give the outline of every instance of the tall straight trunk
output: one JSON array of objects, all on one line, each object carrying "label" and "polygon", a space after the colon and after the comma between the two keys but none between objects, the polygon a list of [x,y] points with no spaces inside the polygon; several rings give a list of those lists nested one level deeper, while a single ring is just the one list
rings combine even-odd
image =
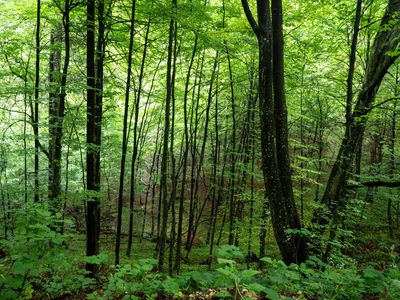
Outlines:
[{"label": "tall straight trunk", "polygon": [[[134,207],[134,203],[136,194],[135,183],[135,179],[136,174],[135,172],[137,155],[138,153],[138,125],[140,98],[141,84],[143,73],[141,73],[141,78],[139,78],[139,91],[135,98],[134,105],[134,111],[133,146],[131,162],[131,173],[130,184],[129,207],[129,223],[128,242],[126,254],[128,257],[131,255],[131,251],[133,238],[133,229]],[[135,10],[136,0],[132,4],[131,21],[132,19],[131,28],[131,40],[133,46],[134,30],[134,26]],[[132,52],[129,54],[132,55]],[[132,51],[132,49],[129,50]]]},{"label": "tall straight trunk", "polygon": [[197,50],[197,45],[198,37],[196,33],[195,35],[194,44],[190,61],[187,73],[184,92],[184,108],[184,142],[183,165],[181,187],[181,191],[179,205],[178,221],[177,236],[177,243],[175,263],[175,271],[179,274],[180,268],[182,241],[183,218],[184,208],[184,204],[186,184],[187,168],[187,164],[189,149],[189,137],[188,120],[187,103],[189,91],[189,86],[191,73],[193,65]]},{"label": "tall straight trunk", "polygon": [[[233,244],[234,240],[234,232],[235,210],[235,205],[234,201],[235,193],[235,181],[236,153],[236,112],[235,97],[233,81],[233,75],[232,71],[231,58],[228,47],[227,40],[224,40],[224,46],[227,57],[229,77],[231,98],[232,128],[231,151],[231,164],[229,184],[230,188],[229,205],[230,212],[229,215],[229,244]],[[222,3],[223,16],[222,19],[222,28],[225,28],[226,14],[225,1],[223,0]]]},{"label": "tall straight trunk", "polygon": [[229,244],[232,245],[234,241],[235,231],[234,225],[236,216],[235,213],[235,188],[236,190],[235,182],[236,160],[236,109],[234,88],[233,81],[233,75],[232,71],[231,60],[228,46],[225,40],[225,50],[227,55],[228,63],[229,78],[230,82],[231,101],[232,123],[232,130],[231,153],[231,158],[230,181],[230,197],[229,204],[230,202],[229,225]]},{"label": "tall straight trunk", "polygon": [[120,178],[118,198],[117,228],[116,234],[115,257],[115,265],[119,265],[120,246],[121,238],[122,219],[123,199],[124,184],[125,172],[125,166],[127,150],[127,134],[128,120],[129,108],[130,92],[132,69],[132,58],[133,52],[134,32],[136,4],[136,0],[132,0],[131,16],[130,31],[130,37],[128,53],[128,63],[127,78],[125,90],[125,102],[124,107],[123,128],[122,151],[121,155]]},{"label": "tall straight trunk", "polygon": [[176,234],[176,208],[175,204],[176,202],[177,184],[179,175],[176,170],[176,161],[174,151],[175,119],[175,112],[176,108],[175,103],[175,84],[176,70],[177,48],[177,22],[174,18],[173,55],[171,86],[171,107],[172,111],[171,118],[170,150],[171,170],[171,195],[169,205],[171,208],[171,224],[170,235],[169,248],[168,271],[170,276],[172,276],[174,271],[174,253]]},{"label": "tall straight trunk", "polygon": [[[95,0],[87,0],[87,40],[86,44],[87,48],[87,118],[87,148],[86,159],[87,181],[87,190],[97,192],[99,189],[96,178],[96,159],[97,155],[96,144],[96,116],[97,112],[96,107],[96,84],[95,61],[96,50],[95,49]],[[86,255],[89,256],[97,255],[99,252],[99,243],[97,231],[99,202],[96,196],[89,198],[87,202],[87,222],[86,226],[87,234]],[[86,268],[90,277],[95,277],[97,269],[95,264],[87,263]]]},{"label": "tall straight trunk", "polygon": [[170,19],[169,32],[168,57],[167,62],[166,87],[165,117],[164,126],[163,150],[162,154],[161,177],[161,206],[162,218],[161,235],[159,238],[159,256],[158,270],[163,273],[164,269],[164,264],[166,241],[168,218],[168,177],[168,144],[170,132],[170,116],[172,92],[172,64],[174,52],[174,46],[175,16],[177,5],[177,0],[172,0],[172,9],[171,13],[173,14]]},{"label": "tall straight trunk", "polygon": [[60,44],[62,41],[61,27],[56,25],[52,30],[50,38],[50,47],[49,70],[49,87],[50,91],[49,96],[49,119],[48,123],[49,129],[49,143],[48,148],[49,152],[48,177],[48,196],[53,205],[52,205],[55,210],[54,200],[60,192],[60,186],[56,184],[58,183],[56,171],[57,165],[55,159],[56,150],[55,147],[55,143],[57,132],[57,124],[59,105],[59,100],[58,96],[60,87],[61,59],[61,51]]},{"label": "tall straight trunk", "polygon": [[34,201],[38,202],[40,197],[39,194],[39,96],[40,74],[40,42],[41,8],[41,0],[37,0],[36,28],[36,49],[35,76],[34,109],[32,113],[34,137],[35,144],[34,165]]},{"label": "tall straight trunk", "polygon": [[220,153],[219,126],[218,120],[219,104],[218,98],[219,94],[219,64],[218,67],[216,81],[216,90],[214,112],[214,119],[215,141],[214,149],[213,168],[212,207],[209,228],[209,257],[209,266],[211,266],[213,253],[214,242],[219,206],[218,199],[219,201],[219,191],[221,188],[217,182],[218,170],[218,166],[220,158]]},{"label": "tall straight trunk", "polygon": [[27,100],[28,100],[27,93],[28,93],[27,88],[28,79],[27,74],[27,69],[25,69],[24,82],[24,107],[23,128],[23,138],[24,160],[24,203],[26,204],[28,200],[28,164],[27,143],[27,116],[28,114],[27,109],[28,105]]},{"label": "tall straight trunk", "polygon": [[322,225],[327,224],[341,210],[345,208],[347,203],[345,195],[347,186],[346,182],[351,172],[352,163],[357,149],[359,149],[362,142],[362,138],[367,124],[368,114],[372,108],[377,93],[381,83],[389,68],[396,60],[399,55],[387,55],[388,52],[395,52],[399,44],[400,26],[396,24],[389,25],[394,19],[397,12],[400,11],[400,0],[390,0],[386,9],[384,16],[381,21],[380,28],[387,28],[387,30],[379,30],[376,36],[368,61],[363,84],[357,98],[351,117],[351,121],[346,128],[346,132],[341,144],[340,149],[330,174],[321,203],[328,208],[328,215],[324,214],[317,210],[314,215],[313,222]]},{"label": "tall straight trunk", "polygon": [[[51,100],[50,106],[52,106],[49,111],[49,123],[50,128],[49,159],[49,197],[52,202],[53,200],[53,209],[57,210],[61,207],[57,200],[61,191],[61,173],[62,151],[63,125],[65,111],[65,107],[67,78],[70,61],[70,8],[71,1],[67,0],[62,11],[62,21],[64,32],[64,43],[65,53],[62,71],[60,70],[61,50],[57,44],[53,57],[55,59],[51,63],[51,77],[54,80],[50,80],[60,87],[56,87],[57,93],[50,96]],[[60,29],[56,28],[55,31],[55,42],[61,42],[61,33],[56,32]]]},{"label": "tall straight trunk", "polygon": [[[304,115],[303,117],[304,111],[304,80],[306,64],[306,59],[304,59],[304,63],[302,68],[301,77],[301,81],[300,102],[300,155],[302,159],[305,155],[304,151],[304,147],[305,143],[304,138]],[[300,182],[300,216],[302,222],[304,219],[304,180],[303,175],[301,175]],[[301,159],[300,168],[302,171],[305,167],[304,161],[305,160]],[[314,132],[317,132],[317,128],[316,131]]]},{"label": "tall straight trunk", "polygon": [[[95,176],[97,191],[100,192],[101,186],[101,170],[100,161],[102,138],[102,129],[103,107],[103,94],[104,72],[104,67],[106,44],[106,17],[111,13],[112,1],[108,2],[107,12],[105,9],[105,0],[98,0],[97,8],[98,12],[98,29],[97,42],[95,55],[95,76],[96,88],[95,113],[96,111],[95,120],[95,143],[96,147],[95,156]],[[100,242],[100,199],[97,197],[96,219],[97,217],[96,227],[97,241]]]},{"label": "tall straight trunk", "polygon": [[[224,139],[224,156],[222,168],[219,185],[218,194],[216,213],[217,216],[218,214],[218,210],[219,206],[223,203],[224,198],[223,194],[225,191],[225,174],[226,168],[228,161],[228,157],[229,153],[228,148],[228,134],[226,131]],[[221,245],[220,244],[222,237],[222,233],[225,226],[226,217],[227,211],[227,205],[225,205],[224,210],[223,216],[221,224],[217,241],[217,245]],[[216,225],[217,220],[215,217],[215,222],[213,226],[215,227]],[[216,228],[213,229],[216,230]],[[210,247],[211,248],[212,244]]]},{"label": "tall straight trunk", "polygon": [[[393,104],[391,119],[392,117],[390,144],[390,162],[391,176],[393,177],[395,176],[396,168],[395,152],[396,138],[397,116],[397,104],[395,101]],[[392,210],[393,200],[391,195],[388,200],[387,209],[388,227],[389,237],[394,239],[394,224],[392,214]],[[396,67],[394,97],[398,97],[399,73],[399,68],[397,65]]]},{"label": "tall straight trunk", "polygon": [[[159,239],[160,235],[160,219],[161,207],[161,203],[160,200],[158,204],[157,215],[157,220],[155,220],[156,218],[155,210],[156,202],[155,204],[156,196],[156,190],[157,182],[155,179],[152,185],[152,219],[151,230],[151,234],[154,235],[155,229],[155,223],[157,223],[157,236]],[[160,172],[160,160],[162,149],[162,142],[161,140],[158,146],[156,143],[156,150],[155,148],[156,154],[156,169],[155,167],[156,173],[156,177],[158,177]],[[160,119],[159,124],[161,124],[161,120]]]},{"label": "tall straight trunk", "polygon": [[[199,123],[200,93],[201,88],[202,84],[202,80],[204,67],[205,53],[205,49],[203,49],[201,59],[199,76],[197,87],[197,96],[195,100],[195,86],[193,89],[193,101],[196,101],[195,104],[192,104],[191,111],[190,130],[191,134],[190,138],[191,148],[191,175],[190,194],[189,215],[186,244],[185,246],[186,250],[189,250],[192,237],[193,228],[197,206],[195,189],[197,180],[195,172],[196,172],[197,160],[197,144]],[[193,115],[194,117],[194,126],[193,123]],[[192,126],[194,127],[192,131]]]},{"label": "tall straight trunk", "polygon": [[[285,97],[283,51],[282,14],[282,3],[278,0],[273,0],[271,8],[268,0],[257,0],[258,22],[254,19],[246,0],[241,1],[247,18],[258,39],[259,47],[259,87],[262,159],[262,165],[266,195],[269,201],[272,223],[276,239],[285,264],[304,262],[308,258],[306,243],[304,237],[300,235],[287,234],[287,229],[301,230],[300,220],[295,207],[290,169],[288,142],[287,113]],[[260,236],[260,254],[263,255],[265,244],[265,228],[262,228]],[[271,11],[272,13],[272,24],[271,21]]]},{"label": "tall straight trunk", "polygon": [[249,219],[248,238],[248,245],[247,250],[248,262],[247,266],[249,269],[250,265],[250,261],[252,244],[253,226],[254,220],[254,195],[255,185],[254,179],[255,157],[255,134],[254,130],[255,126],[255,114],[253,109],[251,120],[251,152],[252,150],[251,157],[251,169],[250,190],[251,188],[250,195],[250,210],[249,215],[250,221]]}]

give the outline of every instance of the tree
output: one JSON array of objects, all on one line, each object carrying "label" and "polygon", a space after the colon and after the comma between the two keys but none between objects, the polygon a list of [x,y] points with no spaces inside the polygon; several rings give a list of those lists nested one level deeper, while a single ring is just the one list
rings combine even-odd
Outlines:
[{"label": "tree", "polygon": [[161,192],[160,194],[162,218],[161,235],[159,238],[159,257],[158,268],[161,273],[164,269],[164,264],[168,219],[169,204],[168,203],[168,151],[168,144],[170,132],[170,124],[171,102],[173,88],[172,83],[175,81],[172,77],[172,67],[174,51],[174,47],[176,40],[174,39],[176,27],[175,15],[177,7],[177,0],[172,0],[172,15],[170,19],[169,31],[168,48],[167,70],[166,79],[166,91],[165,110],[164,131],[162,155],[161,170]]},{"label": "tree", "polygon": [[[327,209],[326,214],[319,210],[314,213],[313,223],[321,225],[326,225],[330,220],[335,219],[339,212],[345,210],[347,203],[346,199],[347,182],[352,170],[352,164],[356,153],[362,142],[363,134],[367,127],[368,115],[370,111],[374,108],[374,100],[383,79],[389,68],[396,60],[400,54],[398,50],[400,31],[400,27],[398,24],[398,16],[400,9],[400,0],[390,0],[388,4],[373,45],[372,50],[367,61],[367,65],[364,77],[364,81],[351,114],[348,118],[345,135],[341,143],[340,149],[330,174],[321,202]],[[325,231],[323,227],[319,232]]]},{"label": "tree", "polygon": [[40,146],[39,137],[39,96],[40,74],[40,42],[41,8],[41,1],[37,0],[36,30],[36,49],[35,76],[34,109],[32,107],[32,115],[31,113],[32,120],[32,124],[34,132],[35,145],[34,166],[35,185],[34,192],[34,198],[35,202],[38,202],[40,198],[39,193],[40,193],[39,188],[39,150]]},{"label": "tree", "polygon": [[[288,142],[288,136],[287,113],[285,95],[283,54],[282,10],[282,0],[272,0],[271,6],[268,0],[257,0],[258,23],[254,18],[249,7],[247,0],[242,0],[242,5],[248,20],[258,40],[259,54],[259,79],[258,86],[260,106],[261,138],[262,165],[266,195],[269,201],[273,227],[276,239],[284,261],[286,264],[304,262],[308,257],[305,237],[299,234],[295,235],[287,232],[288,229],[301,230],[301,223],[295,207],[290,169]],[[264,255],[264,245],[265,233],[261,234],[261,256]]]},{"label": "tree", "polygon": [[[50,88],[49,117],[49,176],[48,180],[49,198],[55,211],[59,211],[60,207],[57,201],[61,191],[61,174],[63,125],[65,110],[66,92],[67,78],[70,61],[70,11],[74,6],[71,0],[66,0],[63,8],[59,5],[57,1],[55,2],[62,14],[62,24],[63,32],[62,34],[60,26],[56,25],[51,37],[51,43],[52,47],[50,55],[50,72],[49,76]],[[64,46],[65,52],[62,70],[61,69],[61,51],[60,44],[64,39]]]},{"label": "tree", "polygon": [[[99,254],[99,248],[100,210],[98,193],[100,189],[99,164],[100,154],[98,146],[98,133],[97,126],[99,106],[96,90],[97,86],[96,67],[95,61],[96,57],[95,28],[96,0],[87,0],[87,46],[86,59],[87,77],[87,131],[86,136],[87,140],[86,164],[87,178],[87,191],[92,192],[89,196],[87,202],[87,210],[86,229],[87,233],[86,252],[86,256],[93,256]],[[90,277],[96,277],[97,266],[92,263],[87,263],[86,268]]]},{"label": "tree", "polygon": [[[128,142],[127,138],[128,124],[128,114],[129,106],[130,92],[132,69],[132,58],[133,52],[134,32],[135,16],[136,6],[136,0],[133,0],[132,3],[131,13],[130,34],[128,53],[128,64],[126,85],[125,94],[124,114],[123,119],[123,127],[122,150],[121,159],[120,174],[120,178],[118,196],[118,202],[117,225],[116,237],[115,254],[115,265],[119,264],[120,243],[121,237],[122,220],[123,198],[124,185],[125,171],[125,165],[127,150],[127,146]],[[139,107],[135,107],[136,111]],[[130,249],[129,245],[127,249]]]}]

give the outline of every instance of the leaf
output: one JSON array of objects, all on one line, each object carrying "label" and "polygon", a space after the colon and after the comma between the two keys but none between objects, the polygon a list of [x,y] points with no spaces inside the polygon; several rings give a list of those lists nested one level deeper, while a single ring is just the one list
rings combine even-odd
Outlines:
[{"label": "leaf", "polygon": [[232,297],[231,293],[230,293],[226,290],[220,290],[222,291],[218,291],[215,295],[216,297],[221,298],[230,298]]},{"label": "leaf", "polygon": [[268,297],[272,300],[279,300],[280,298],[279,294],[274,290],[269,288],[265,288],[265,291]]},{"label": "leaf", "polygon": [[235,275],[233,273],[230,269],[226,268],[218,268],[215,270],[222,274],[230,278],[233,278],[231,277]]},{"label": "leaf", "polygon": [[246,285],[249,290],[253,292],[258,293],[266,291],[266,287],[265,287],[262,285],[258,283],[253,283]]},{"label": "leaf", "polygon": [[231,266],[235,265],[237,263],[233,260],[221,258],[218,258],[217,260],[219,264],[225,264]]},{"label": "leaf", "polygon": [[241,279],[248,280],[252,278],[256,275],[260,274],[261,272],[257,270],[249,269],[250,270],[245,270],[241,271],[239,275]]},{"label": "leaf", "polygon": [[220,257],[233,259],[234,258],[243,258],[244,256],[242,252],[239,247],[232,245],[222,245],[217,251],[217,256]]},{"label": "leaf", "polygon": [[20,261],[17,261],[13,264],[12,269],[16,274],[21,275],[25,275],[26,271],[27,271],[27,267],[26,264],[25,264]]}]

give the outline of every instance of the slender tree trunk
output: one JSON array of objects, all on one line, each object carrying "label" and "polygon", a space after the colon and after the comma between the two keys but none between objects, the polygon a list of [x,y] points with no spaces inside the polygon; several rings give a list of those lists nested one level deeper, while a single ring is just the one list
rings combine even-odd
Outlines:
[{"label": "slender tree trunk", "polygon": [[164,269],[164,264],[166,241],[168,218],[168,178],[168,145],[170,130],[170,117],[172,90],[172,64],[174,52],[174,46],[175,16],[177,5],[177,0],[172,0],[172,14],[169,29],[169,39],[166,82],[166,87],[167,91],[166,95],[165,116],[164,128],[163,151],[162,155],[161,176],[161,204],[162,218],[161,235],[159,238],[159,257],[158,270],[163,273]]},{"label": "slender tree trunk", "polygon": [[185,193],[186,187],[187,165],[189,149],[189,136],[188,121],[187,104],[189,89],[190,78],[193,65],[197,50],[197,45],[198,37],[196,33],[195,35],[194,44],[186,78],[184,94],[184,108],[184,140],[185,146],[183,156],[183,165],[181,187],[181,191],[179,205],[178,225],[177,234],[177,246],[175,264],[175,270],[179,275],[181,257],[182,239],[183,219],[184,207]]},{"label": "slender tree trunk", "polygon": [[[199,77],[198,81],[196,103],[192,105],[191,120],[190,119],[191,126],[190,130],[191,134],[190,140],[191,144],[191,177],[190,194],[189,217],[188,224],[186,245],[185,246],[186,250],[189,250],[192,237],[194,223],[195,217],[197,210],[197,204],[196,183],[199,178],[196,178],[197,154],[197,143],[198,137],[199,119],[200,97],[200,92],[202,84],[202,80],[204,67],[205,53],[205,49],[203,49],[201,59]],[[193,100],[194,102],[195,89],[194,87],[193,92]],[[193,118],[194,114],[194,127],[192,132]]]},{"label": "slender tree trunk", "polygon": [[34,174],[35,178],[34,191],[34,201],[38,202],[40,198],[39,193],[40,193],[39,188],[40,188],[39,183],[39,96],[40,74],[40,44],[41,6],[41,0],[37,0],[36,28],[36,52],[35,75],[35,89],[34,96],[35,100],[34,111],[32,115],[33,123],[32,121],[33,127],[35,144],[34,165]]},{"label": "slender tree trunk", "polygon": [[[223,193],[225,192],[225,174],[226,168],[228,161],[228,146],[228,134],[226,131],[224,139],[224,156],[223,163],[220,180],[218,197],[217,204],[217,209],[216,214],[218,214],[218,208],[224,201]],[[227,211],[227,205],[225,202],[223,216],[221,224],[217,241],[217,245],[220,245],[220,242],[222,238],[222,233],[225,226],[226,217]],[[216,223],[213,225],[216,226]],[[216,219],[215,222],[217,221]]]},{"label": "slender tree trunk", "polygon": [[132,0],[131,16],[130,31],[130,37],[128,53],[128,63],[127,78],[125,92],[125,102],[124,107],[123,128],[122,151],[121,157],[120,178],[118,198],[117,228],[116,236],[115,255],[115,265],[119,265],[120,246],[121,240],[122,217],[123,201],[124,184],[125,172],[125,166],[127,150],[127,133],[129,108],[130,92],[132,69],[132,60],[133,50],[134,36],[135,14],[136,0]]},{"label": "slender tree trunk", "polygon": [[[392,118],[390,144],[390,157],[391,173],[392,178],[395,176],[396,168],[395,149],[397,118],[397,103],[394,101],[392,111]],[[394,224],[392,214],[392,209],[393,203],[392,196],[389,196],[387,207],[388,230],[389,236],[392,240],[394,237]],[[394,94],[396,98],[398,95],[399,73],[399,69],[397,66],[396,70],[395,81],[395,89]]]},{"label": "slender tree trunk", "polygon": [[[88,144],[86,161],[87,179],[87,190],[97,192],[99,187],[98,187],[96,179],[96,149],[95,145],[96,139],[96,98],[95,49],[95,0],[88,0],[87,3],[87,65],[87,144]],[[99,244],[97,231],[98,215],[99,204],[96,196],[88,198],[87,207],[87,244],[86,255],[89,256],[97,255],[99,252]],[[86,263],[86,269],[91,277],[95,277],[97,269],[95,264]]]},{"label": "slender tree trunk", "polygon": [[[135,173],[136,168],[136,164],[138,153],[138,127],[140,104],[140,100],[141,84],[142,78],[139,78],[139,91],[135,98],[134,105],[133,110],[134,108],[134,112],[133,141],[133,146],[131,162],[131,173],[130,184],[129,207],[129,221],[128,242],[126,254],[130,258],[133,239],[133,230],[134,208],[134,204],[136,196],[136,171]],[[134,6],[132,6],[132,13],[131,11],[133,21],[131,30],[132,38],[133,40],[134,30]],[[143,76],[143,73],[140,74]]]},{"label": "slender tree trunk", "polygon": [[[177,22],[174,18],[173,43],[173,54],[171,86],[171,109],[172,107],[171,121],[170,150],[171,168],[171,196],[170,200],[169,207],[171,207],[171,224],[170,235],[169,248],[168,271],[170,276],[173,276],[174,270],[174,252],[176,236],[176,199],[178,176],[176,169],[176,161],[174,152],[174,148],[175,122],[175,84],[176,70],[177,48]],[[176,6],[176,2],[174,5]]]},{"label": "slender tree trunk", "polygon": [[53,205],[52,204],[54,210],[56,209],[54,201],[60,193],[60,185],[57,186],[58,181],[56,171],[57,168],[55,158],[55,151],[56,153],[55,144],[56,136],[59,105],[60,105],[58,96],[60,87],[61,59],[61,52],[60,43],[62,42],[61,27],[56,25],[52,30],[50,41],[50,48],[49,79],[49,87],[50,91],[49,96],[49,143],[48,148],[49,152],[48,181],[48,196]]},{"label": "slender tree trunk", "polygon": [[225,40],[225,48],[227,56],[228,62],[228,66],[230,85],[231,99],[232,121],[232,131],[231,154],[230,185],[229,183],[230,189],[230,197],[229,204],[230,202],[229,225],[229,243],[231,246],[234,242],[235,230],[235,217],[236,219],[235,210],[235,194],[236,188],[235,184],[236,158],[236,111],[235,96],[233,82],[233,76],[230,56],[228,46]]},{"label": "slender tree trunk", "polygon": [[219,128],[218,118],[219,106],[218,98],[219,94],[219,64],[218,68],[216,80],[216,88],[215,107],[214,111],[215,133],[215,145],[214,149],[213,170],[213,175],[212,206],[210,223],[209,232],[209,246],[210,244],[209,253],[209,267],[211,267],[213,254],[214,241],[215,237],[216,225],[218,215],[219,205],[221,203],[218,203],[219,197],[221,186],[218,186],[217,180],[218,172],[218,166],[220,158],[220,153]]},{"label": "slender tree trunk", "polygon": [[[209,245],[211,237],[214,239],[214,236],[212,236],[212,231],[214,222],[214,218],[216,218],[215,214],[217,206],[217,179],[218,167],[220,155],[220,144],[218,128],[218,119],[217,115],[218,109],[219,85],[219,63],[218,66],[216,77],[215,105],[214,108],[214,123],[215,139],[213,151],[213,164],[212,187],[212,197],[211,195],[212,205],[210,215],[210,222],[208,228],[206,244]],[[210,258],[211,260],[212,250],[210,244]]]}]

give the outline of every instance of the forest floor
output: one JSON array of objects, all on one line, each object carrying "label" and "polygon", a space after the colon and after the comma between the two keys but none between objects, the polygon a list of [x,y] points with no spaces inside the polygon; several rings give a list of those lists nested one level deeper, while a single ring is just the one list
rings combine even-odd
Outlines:
[{"label": "forest floor", "polygon": [[[112,230],[101,233],[100,254],[91,259],[91,263],[98,264],[98,275],[96,280],[85,277],[85,252],[86,238],[85,234],[67,230],[62,236],[47,227],[34,225],[35,233],[29,236],[17,232],[13,239],[3,240],[1,244],[4,250],[4,257],[0,258],[0,299],[159,299],[352,299],[400,299],[400,278],[399,257],[393,240],[388,239],[385,232],[368,231],[352,233],[351,242],[343,238],[333,252],[329,261],[324,262],[313,256],[306,264],[286,266],[281,260],[278,249],[270,232],[267,239],[267,257],[261,259],[263,267],[259,268],[259,260],[252,262],[246,260],[248,245],[246,241],[241,241],[241,248],[222,244],[227,242],[222,238],[221,244],[214,247],[211,268],[208,264],[209,258],[209,247],[204,242],[204,232],[200,231],[198,240],[187,258],[183,259],[179,275],[170,276],[156,271],[157,262],[154,257],[156,242],[145,239],[134,238],[130,257],[126,257],[127,235],[123,236],[121,243],[121,266],[117,268],[113,267],[114,261],[115,236]],[[256,252],[258,248],[257,237],[253,239],[251,249]],[[164,269],[168,271],[168,251]],[[184,258],[187,251],[183,251]]]}]

